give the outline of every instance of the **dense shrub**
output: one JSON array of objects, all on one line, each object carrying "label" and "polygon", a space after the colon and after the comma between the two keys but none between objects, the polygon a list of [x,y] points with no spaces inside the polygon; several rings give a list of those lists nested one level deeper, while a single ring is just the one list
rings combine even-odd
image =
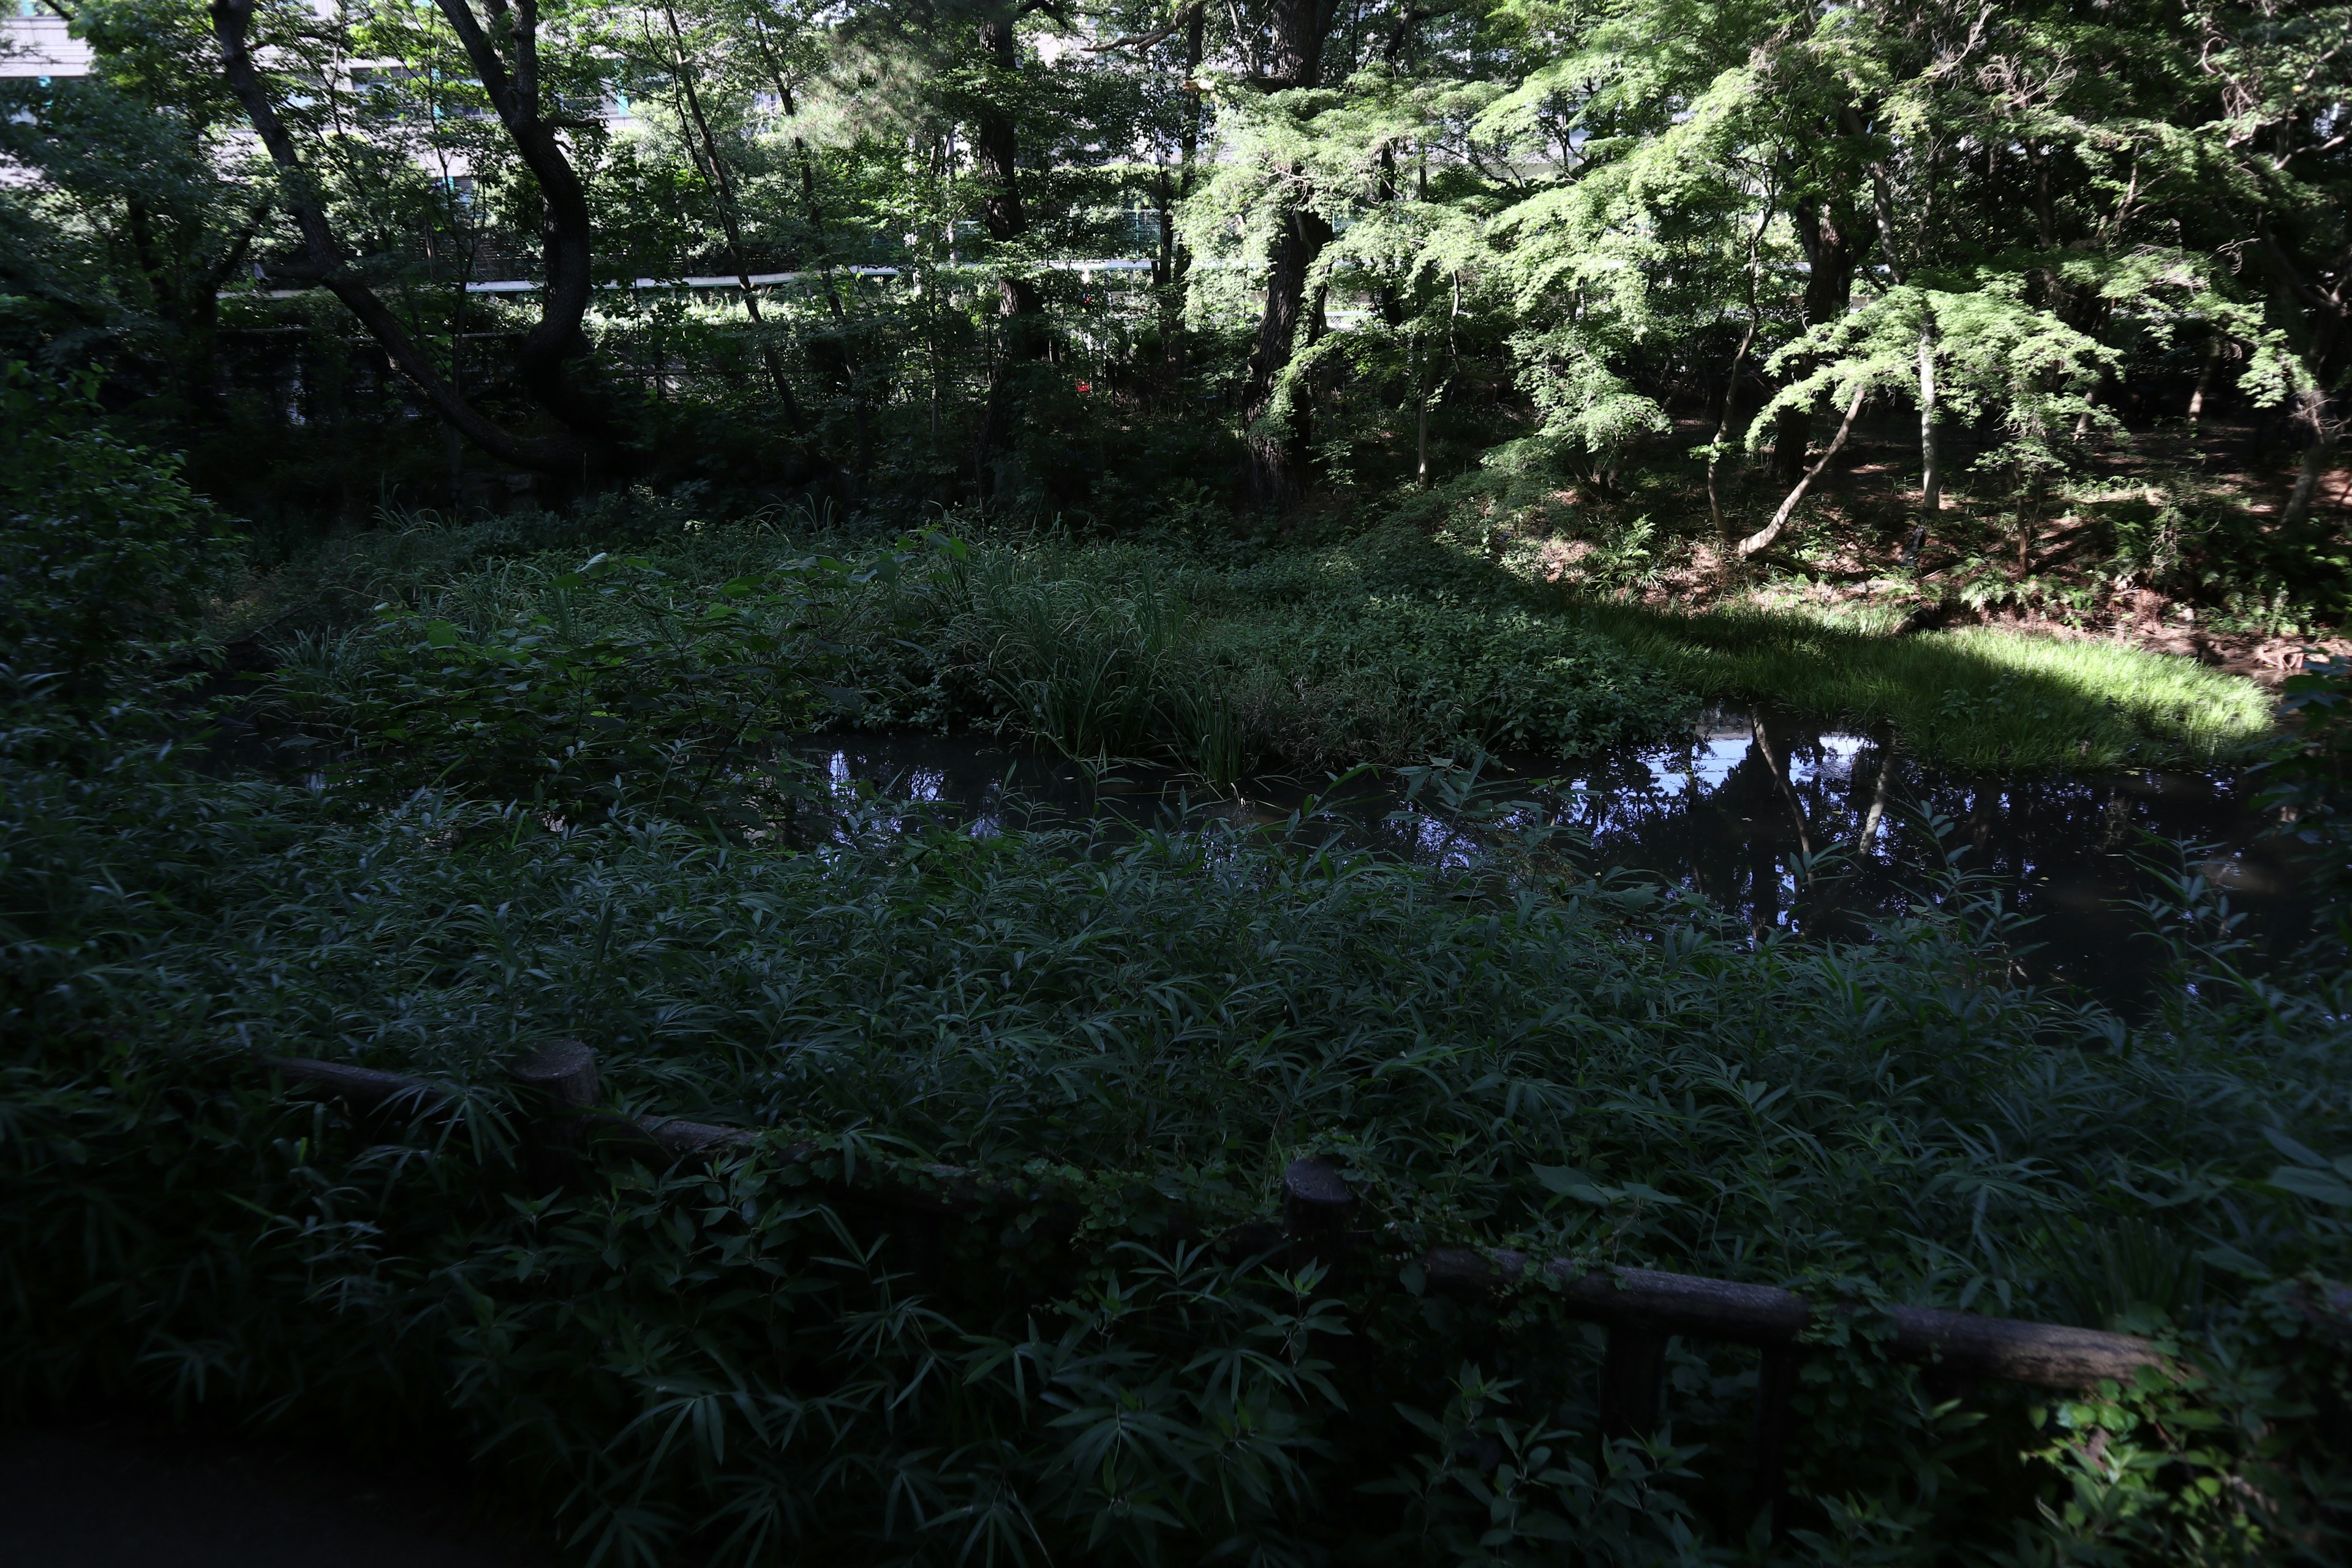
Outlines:
[{"label": "dense shrub", "polygon": [[53,685],[57,696],[83,704],[97,699],[121,677],[117,666],[127,658],[149,668],[191,631],[207,591],[235,563],[212,511],[182,481],[176,461],[124,443],[106,428],[88,386],[46,383],[19,363],[0,367],[0,659],[16,680]]},{"label": "dense shrub", "polygon": [[2339,940],[2352,936],[2352,660],[2317,658],[2287,680],[2282,703],[2295,729],[2260,771],[2270,780],[2263,803],[2278,813],[2282,828],[2307,847],[2326,900],[2324,911],[2337,921]]},{"label": "dense shrub", "polygon": [[476,788],[561,809],[605,808],[624,798],[682,812],[743,812],[745,776],[782,735],[805,725],[824,699],[816,683],[831,661],[810,625],[812,580],[840,569],[837,563],[803,563],[722,583],[706,600],[641,559],[597,555],[577,570],[546,577],[530,609],[476,629],[396,605],[385,605],[364,630],[289,638],[275,690],[312,738],[331,741],[373,781],[402,789],[456,778]]}]

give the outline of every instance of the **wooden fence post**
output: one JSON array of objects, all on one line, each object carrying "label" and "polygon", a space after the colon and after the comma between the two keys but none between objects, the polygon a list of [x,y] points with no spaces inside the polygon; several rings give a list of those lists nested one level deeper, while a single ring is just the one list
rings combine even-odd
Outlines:
[{"label": "wooden fence post", "polygon": [[598,1081],[594,1051],[577,1040],[557,1042],[543,1047],[515,1067],[511,1076],[540,1100],[526,1134],[536,1152],[563,1163],[583,1152],[588,1141],[588,1117],[597,1100]]},{"label": "wooden fence post", "polygon": [[1801,1351],[1795,1344],[1771,1344],[1762,1349],[1756,1406],[1751,1432],[1751,1504],[1759,1517],[1769,1516],[1772,1540],[1780,1540],[1787,1531],[1785,1499],[1788,1447],[1791,1422],[1790,1407]]},{"label": "wooden fence post", "polygon": [[1320,1156],[1307,1156],[1291,1162],[1283,1176],[1283,1225],[1295,1259],[1314,1258],[1333,1268],[1339,1264],[1349,1246],[1348,1227],[1359,1203],[1335,1162]]},{"label": "wooden fence post", "polygon": [[1647,1438],[1655,1433],[1659,1423],[1660,1397],[1666,1335],[1649,1328],[1619,1322],[1609,1327],[1601,1385],[1600,1414],[1603,1438]]}]

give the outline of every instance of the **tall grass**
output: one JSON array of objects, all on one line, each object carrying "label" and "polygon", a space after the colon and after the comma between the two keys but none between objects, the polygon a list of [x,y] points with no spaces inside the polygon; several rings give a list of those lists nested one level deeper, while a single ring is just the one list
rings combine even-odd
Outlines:
[{"label": "tall grass", "polygon": [[[2228,757],[2268,731],[2273,705],[2253,683],[2179,658],[2089,640],[2065,642],[1988,629],[1897,637],[1796,612],[1754,609],[1689,616],[1569,595],[1421,536],[1389,529],[1334,545],[1215,552],[1020,538],[976,546],[962,560],[902,548],[887,584],[859,580],[824,598],[826,633],[843,660],[831,722],[1013,729],[1078,755],[1160,757],[1223,784],[1253,770],[1412,762],[1473,746],[1571,755],[1673,731],[1700,698],[1768,704],[1863,726],[1887,725],[1906,752],[1962,767],[2039,769],[2196,764]],[[482,638],[549,610],[551,583],[579,565],[581,548],[545,549],[559,534],[509,521],[488,526],[488,542],[431,519],[340,558],[341,577]],[[772,571],[817,547],[761,524],[689,529],[675,521],[643,546],[683,612],[727,580]],[[349,603],[354,590],[312,586],[312,604]],[[287,608],[279,637],[309,614]]]}]

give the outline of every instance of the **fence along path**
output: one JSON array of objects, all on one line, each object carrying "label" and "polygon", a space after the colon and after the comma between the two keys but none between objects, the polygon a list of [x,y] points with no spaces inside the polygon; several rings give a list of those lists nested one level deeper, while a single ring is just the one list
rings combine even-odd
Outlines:
[{"label": "fence along path", "polygon": [[[1587,1270],[1564,1258],[1536,1262],[1518,1251],[1446,1247],[1428,1251],[1418,1263],[1429,1288],[1475,1297],[1532,1282],[1549,1290],[1570,1315],[1602,1325],[1607,1332],[1600,1402],[1603,1436],[1641,1438],[1657,1431],[1666,1342],[1675,1334],[1753,1346],[1763,1352],[1749,1451],[1755,1500],[1769,1507],[1780,1493],[1785,1470],[1790,1401],[1807,1335],[1825,1319],[1809,1299],[1784,1289],[1633,1268]],[[1891,1306],[1887,1351],[1895,1358],[1960,1376],[2077,1391],[2171,1365],[2157,1344],[2137,1336],[1921,1307]],[[683,1161],[763,1144],[791,1161],[814,1160],[825,1150],[746,1129],[652,1116],[631,1118],[600,1107],[594,1051],[577,1041],[544,1047],[512,1071],[530,1110],[525,1135],[542,1154],[576,1157],[599,1148],[650,1160]],[[1286,1249],[1294,1258],[1339,1265],[1356,1247],[1361,1204],[1335,1163],[1312,1156],[1292,1162],[1282,1179],[1282,1224],[1245,1223],[1229,1237],[1249,1252]],[[1041,1201],[1035,1193],[944,1165],[896,1166],[861,1161],[855,1182],[863,1195],[938,1218]],[[422,1079],[347,1064],[265,1056],[262,1062],[288,1083],[341,1100],[355,1112],[429,1111],[455,1104],[454,1091]]]}]

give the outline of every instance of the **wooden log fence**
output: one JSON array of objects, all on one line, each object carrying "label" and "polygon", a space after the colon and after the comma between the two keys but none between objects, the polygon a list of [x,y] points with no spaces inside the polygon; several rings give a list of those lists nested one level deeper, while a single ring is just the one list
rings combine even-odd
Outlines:
[{"label": "wooden log fence", "polygon": [[[1633,1268],[1590,1270],[1564,1258],[1536,1262],[1518,1251],[1446,1247],[1427,1252],[1419,1262],[1427,1287],[1460,1297],[1490,1296],[1519,1286],[1547,1290],[1569,1314],[1607,1330],[1600,1400],[1603,1436],[1641,1438],[1659,1430],[1664,1353],[1675,1335],[1753,1346],[1762,1352],[1751,1438],[1752,1489],[1767,1506],[1780,1491],[1798,1367],[1823,1312],[1806,1298],[1784,1289]],[[2132,1335],[1898,1304],[1885,1309],[1891,1356],[1958,1376],[2078,1391],[2169,1364],[2155,1343]],[[652,1116],[632,1118],[599,1107],[594,1052],[576,1041],[544,1047],[513,1069],[526,1111],[525,1139],[540,1162],[575,1161],[599,1148],[641,1158],[687,1161],[771,1141],[751,1130]],[[1355,1247],[1361,1202],[1334,1162],[1315,1155],[1294,1161],[1283,1173],[1281,1226],[1250,1221],[1228,1236],[1247,1252],[1286,1248],[1291,1257],[1343,1268]],[[932,1217],[1039,1202],[1037,1194],[945,1165],[897,1166],[861,1163],[859,1185],[868,1196]],[[458,1096],[428,1081],[345,1064],[266,1056],[262,1062],[287,1082],[343,1100],[357,1114],[427,1113],[450,1110]],[[827,1151],[814,1142],[771,1143],[785,1160],[813,1161]]]}]

